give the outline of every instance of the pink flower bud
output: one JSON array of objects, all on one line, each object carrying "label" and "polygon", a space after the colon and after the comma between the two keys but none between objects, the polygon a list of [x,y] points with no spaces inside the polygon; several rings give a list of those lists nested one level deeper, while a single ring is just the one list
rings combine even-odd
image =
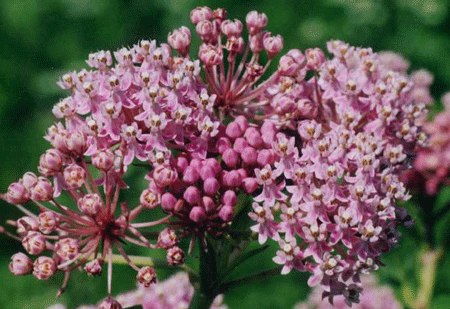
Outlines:
[{"label": "pink flower bud", "polygon": [[258,33],[250,36],[249,42],[250,48],[253,53],[257,54],[261,53],[264,49],[263,41],[265,33],[264,32],[260,32]]},{"label": "pink flower bud", "polygon": [[261,128],[262,135],[261,137],[264,142],[265,143],[270,145],[275,141],[275,137],[277,132],[276,128],[273,122],[268,120],[265,120]]},{"label": "pink flower bud", "polygon": [[174,266],[181,265],[183,264],[185,260],[185,256],[184,251],[180,248],[176,246],[173,247],[168,249],[167,252],[167,261],[169,265]]},{"label": "pink flower bud", "polygon": [[166,249],[171,247],[177,244],[178,243],[178,239],[176,235],[174,230],[170,228],[164,228],[159,234],[158,236],[157,245],[158,248],[164,248]]},{"label": "pink flower bud", "polygon": [[200,176],[203,181],[207,179],[208,178],[215,177],[215,173],[216,174],[211,167],[205,164],[204,164],[200,170]]},{"label": "pink flower bud", "polygon": [[23,217],[22,217],[16,221],[17,227],[17,233],[22,236],[26,235],[29,231],[38,231],[39,229],[39,221],[34,218],[26,216],[25,216]]},{"label": "pink flower bud", "polygon": [[147,266],[143,267],[138,271],[137,277],[136,277],[139,282],[145,286],[143,287],[148,287],[152,284],[156,283],[156,273],[153,267]]},{"label": "pink flower bud", "polygon": [[231,147],[231,143],[229,139],[225,137],[220,137],[222,138],[219,138],[216,145],[217,147],[218,152],[221,154],[223,154],[223,152]]},{"label": "pink flower bud", "polygon": [[159,206],[160,202],[160,194],[151,188],[150,188],[143,190],[143,191],[140,196],[140,205],[147,209],[153,209]]},{"label": "pink flower bud", "polygon": [[122,305],[117,301],[111,297],[108,297],[108,298],[102,301],[99,306],[98,309],[123,309]]},{"label": "pink flower bud", "polygon": [[97,276],[101,275],[102,271],[102,266],[104,262],[103,260],[99,259],[95,259],[90,262],[86,263],[85,268],[84,268],[88,275],[94,277],[92,276]]},{"label": "pink flower bud", "polygon": [[38,182],[38,178],[34,173],[30,172],[26,172],[22,177],[21,181],[20,181],[27,190],[30,191],[33,186]]},{"label": "pink flower bud", "polygon": [[173,32],[168,35],[168,42],[170,46],[176,50],[184,57],[189,53],[189,48],[191,41],[191,35],[190,31],[186,26],[185,28],[184,26],[179,29],[174,30]]},{"label": "pink flower bud", "polygon": [[45,153],[41,155],[38,170],[42,175],[47,176],[52,176],[62,171],[63,164],[63,160],[61,154],[55,149],[50,149],[45,152]]},{"label": "pink flower bud", "polygon": [[206,212],[206,213],[210,214],[214,212],[216,210],[216,206],[212,198],[208,196],[203,196],[202,199],[202,205]]},{"label": "pink flower bud", "polygon": [[245,148],[244,149],[241,154],[241,157],[244,163],[248,165],[254,165],[257,161],[258,154],[255,148],[249,146]]},{"label": "pink flower bud", "polygon": [[246,192],[250,194],[254,192],[259,186],[259,185],[255,179],[250,177],[248,177],[243,179],[242,186],[245,191]]},{"label": "pink flower bud", "polygon": [[101,149],[103,150],[98,150],[92,157],[92,164],[98,169],[103,171],[107,171],[113,167],[115,157],[113,152],[109,149]]},{"label": "pink flower bud", "polygon": [[57,215],[52,211],[46,211],[39,214],[39,230],[44,234],[48,234],[52,232],[56,229],[58,225],[58,220],[59,222]]},{"label": "pink flower bud", "polygon": [[72,238],[66,238],[59,240],[55,245],[55,253],[63,260],[61,261],[66,261],[73,260],[78,255],[79,249],[78,241],[76,239]]},{"label": "pink flower bud", "polygon": [[40,280],[46,280],[53,276],[53,275],[56,271],[57,270],[55,261],[51,258],[46,256],[40,256],[34,261],[33,268],[33,276]]},{"label": "pink flower bud", "polygon": [[233,220],[234,216],[233,207],[230,205],[224,205],[220,210],[218,216],[225,222],[230,222]]},{"label": "pink flower bud", "polygon": [[263,145],[263,141],[260,133],[257,129],[253,127],[250,127],[245,131],[244,136],[245,138],[252,147],[258,148]]},{"label": "pink flower bud", "polygon": [[213,18],[220,20],[224,20],[227,16],[227,11],[225,9],[221,8],[217,8],[217,9],[213,11]]},{"label": "pink flower bud", "polygon": [[204,182],[203,187],[205,194],[212,196],[217,193],[217,192],[220,188],[220,185],[217,179],[212,177],[211,178],[207,178]]},{"label": "pink flower bud", "polygon": [[212,22],[208,20],[203,20],[196,25],[196,31],[202,41],[208,42],[211,36],[213,35],[214,31],[214,27]]},{"label": "pink flower bud", "polygon": [[169,166],[163,166],[158,166],[153,172],[153,178],[155,182],[155,183],[158,187],[163,188],[168,186],[175,181],[178,176],[176,172],[177,171],[172,170]]},{"label": "pink flower bud", "polygon": [[246,22],[248,30],[250,35],[254,35],[267,25],[267,18],[266,14],[262,13],[258,13],[257,11],[252,11],[247,14],[246,18]]},{"label": "pink flower bud", "polygon": [[222,62],[223,54],[222,49],[214,45],[207,44],[203,44],[200,46],[199,53],[199,59],[208,67],[220,64]]},{"label": "pink flower bud", "polygon": [[197,24],[202,21],[204,20],[208,20],[212,18],[213,14],[212,10],[208,7],[197,7],[190,12],[190,19],[192,23]]},{"label": "pink flower bud", "polygon": [[290,76],[294,77],[303,66],[304,66],[305,62],[305,58],[301,51],[296,49],[292,49],[285,55],[281,57],[279,62],[278,71],[281,75],[286,76]]},{"label": "pink flower bud", "polygon": [[325,56],[323,52],[320,48],[310,48],[305,51],[307,63],[307,67],[310,69],[315,70],[319,70],[321,65],[325,62]]},{"label": "pink flower bud", "polygon": [[197,159],[192,159],[190,162],[190,166],[194,168],[194,169],[198,171],[202,168],[203,164],[201,160]]},{"label": "pink flower bud", "polygon": [[199,201],[200,197],[200,192],[198,188],[193,186],[189,186],[185,191],[183,195],[183,197],[190,205],[194,205],[195,204]]},{"label": "pink flower bud", "polygon": [[268,164],[271,165],[274,163],[274,155],[272,151],[268,149],[263,149],[258,152],[257,161],[257,163],[262,167],[263,167]]},{"label": "pink flower bud", "polygon": [[246,117],[241,115],[240,115],[236,117],[234,121],[236,123],[239,125],[243,133],[248,127],[248,121]]},{"label": "pink flower bud", "polygon": [[174,209],[177,200],[172,194],[167,192],[168,193],[164,193],[161,198],[161,206],[164,211],[168,212],[172,212]]},{"label": "pink flower bud", "polygon": [[236,19],[234,21],[228,20],[224,20],[221,24],[221,31],[228,37],[234,36],[235,37],[240,37],[241,33],[242,33],[243,27],[242,22]]},{"label": "pink flower bud", "polygon": [[188,159],[187,158],[183,156],[179,156],[178,158],[177,156],[176,163],[177,171],[180,172],[182,172],[186,170],[189,165]]},{"label": "pink flower bud", "polygon": [[69,189],[73,189],[80,188],[85,182],[86,176],[86,172],[83,168],[78,165],[73,163],[66,167],[63,173],[64,179],[66,184]]},{"label": "pink flower bud", "polygon": [[19,182],[16,182],[11,184],[8,188],[6,195],[5,193],[5,198],[8,203],[14,204],[18,204],[27,202],[29,199],[29,194],[27,190],[23,184]]},{"label": "pink flower bud", "polygon": [[283,47],[284,43],[283,39],[280,35],[274,36],[268,36],[268,35],[264,37],[263,41],[264,49],[265,49],[267,53],[269,58],[273,58],[274,57],[280,52]]},{"label": "pink flower bud", "polygon": [[231,188],[239,187],[241,185],[242,181],[242,177],[238,171],[237,170],[233,170],[223,175],[223,183],[227,186]]},{"label": "pink flower bud", "polygon": [[99,195],[94,193],[95,194],[87,194],[83,196],[83,197],[79,199],[77,204],[79,209],[85,214],[93,216],[99,213],[99,212],[102,208],[103,204],[101,199]]},{"label": "pink flower bud", "polygon": [[51,200],[53,197],[54,189],[53,191],[52,183],[47,179],[43,177],[39,177],[37,182],[36,185],[31,188],[31,199],[35,201],[40,201],[42,202]]},{"label": "pink flower bud", "polygon": [[193,184],[193,183],[197,182],[200,177],[199,172],[198,174],[199,169],[197,169],[191,166],[188,166],[185,170],[183,174],[183,181],[189,184]]},{"label": "pink flower bud", "polygon": [[192,208],[189,214],[189,218],[193,221],[197,223],[199,223],[203,222],[206,218],[206,213],[203,207],[197,206],[196,206]]},{"label": "pink flower bud", "polygon": [[220,162],[218,161],[214,158],[208,158],[204,163],[204,165],[206,165],[210,167],[213,170],[214,174],[215,175],[216,175],[222,170]]},{"label": "pink flower bud", "polygon": [[43,252],[46,248],[46,240],[44,236],[41,233],[33,231],[29,231],[26,236],[22,239],[22,244],[25,249],[29,254],[34,255],[38,255]]},{"label": "pink flower bud", "polygon": [[19,276],[30,274],[31,274],[33,268],[33,264],[30,258],[24,254],[19,252],[15,254],[11,257],[11,261],[9,265],[9,269],[12,275]]},{"label": "pink flower bud", "polygon": [[237,200],[237,198],[235,192],[231,190],[227,190],[224,194],[222,200],[225,205],[228,205],[233,206],[236,204]]},{"label": "pink flower bud", "polygon": [[244,138],[240,137],[236,139],[233,145],[233,149],[237,152],[240,153],[242,152],[244,148],[248,146],[248,142]]},{"label": "pink flower bud", "polygon": [[232,139],[235,139],[239,137],[243,132],[243,131],[237,122],[233,121],[227,125],[225,133]]},{"label": "pink flower bud", "polygon": [[229,147],[222,155],[222,159],[228,167],[233,168],[237,166],[239,158],[238,153],[234,150],[230,148]]},{"label": "pink flower bud", "polygon": [[65,141],[66,146],[67,150],[79,156],[81,156],[84,154],[88,147],[86,136],[81,132],[78,132],[74,133],[70,133],[67,137]]}]

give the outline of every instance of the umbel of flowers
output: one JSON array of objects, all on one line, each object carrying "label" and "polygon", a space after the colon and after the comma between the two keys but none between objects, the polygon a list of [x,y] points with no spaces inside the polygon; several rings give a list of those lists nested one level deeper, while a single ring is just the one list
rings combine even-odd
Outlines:
[{"label": "umbel of flowers", "polygon": [[[22,210],[26,216],[6,223],[17,229],[17,235],[6,232],[21,242],[27,254],[16,253],[9,267],[14,275],[33,274],[37,279],[46,280],[58,271],[66,274],[61,290],[65,288],[72,271],[82,266],[88,275],[100,275],[104,261],[108,263],[108,292],[111,293],[113,255],[116,251],[136,272],[138,281],[148,287],[157,280],[152,266],[138,267],[126,253],[122,243],[167,250],[167,261],[171,266],[184,263],[185,253],[177,244],[181,238],[190,238],[192,250],[197,239],[201,252],[208,252],[209,241],[230,235],[239,197],[250,196],[253,200],[248,216],[254,222],[251,228],[262,245],[269,238],[279,244],[279,250],[273,260],[282,266],[282,275],[294,270],[311,272],[310,285],[320,284],[325,287],[324,296],[345,295],[349,303],[358,301],[360,273],[376,269],[381,265],[380,256],[397,243],[397,225],[405,220],[405,212],[395,204],[409,197],[398,175],[407,167],[417,142],[424,139],[421,127],[429,94],[427,85],[416,83],[406,74],[399,58],[391,54],[378,55],[369,48],[356,48],[340,41],[330,41],[327,45],[331,58],[327,58],[322,50],[314,48],[302,52],[294,48],[281,57],[273,74],[261,81],[273,59],[283,48],[283,39],[264,30],[267,23],[266,15],[252,11],[246,16],[247,42],[243,38],[244,29],[242,21],[226,19],[226,10],[201,7],[192,10],[190,17],[201,40],[197,59],[190,56],[191,32],[186,26],[169,33],[168,44],[143,40],[133,47],[91,54],[87,62],[91,69],[66,74],[58,84],[71,94],[53,107],[53,114],[60,120],[49,128],[45,138],[52,146],[41,157],[38,169],[40,176],[28,172],[17,182],[11,184],[2,198]],[[140,194],[139,205],[131,205],[120,197],[121,191],[130,188],[125,179],[128,167],[139,161],[147,163],[150,170],[145,176],[149,186]],[[161,226],[157,242],[150,242],[141,231],[154,226]],[[167,216],[144,222],[140,213],[157,213],[161,209]],[[99,308],[120,308],[120,303],[108,297]],[[74,201],[65,206],[57,199],[64,192]]]}]

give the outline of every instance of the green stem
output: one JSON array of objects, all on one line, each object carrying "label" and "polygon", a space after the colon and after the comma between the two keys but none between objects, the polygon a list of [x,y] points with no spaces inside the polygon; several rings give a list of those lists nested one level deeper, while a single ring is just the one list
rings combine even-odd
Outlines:
[{"label": "green stem", "polygon": [[423,309],[430,308],[431,298],[432,300],[433,293],[436,277],[436,273],[438,265],[443,253],[441,249],[435,250],[428,250],[420,256],[421,261],[421,271],[419,277],[420,282],[419,289],[417,293],[417,297],[413,305],[413,309]]},{"label": "green stem", "polygon": [[277,267],[263,271],[259,273],[251,275],[251,276],[232,281],[222,284],[220,288],[220,293],[222,293],[232,288],[265,279],[270,276],[279,275],[281,272],[282,266],[278,267]]}]

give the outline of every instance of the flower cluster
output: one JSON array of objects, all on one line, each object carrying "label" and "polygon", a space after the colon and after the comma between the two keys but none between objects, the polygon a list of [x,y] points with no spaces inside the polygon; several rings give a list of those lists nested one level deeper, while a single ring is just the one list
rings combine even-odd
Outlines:
[{"label": "flower cluster", "polygon": [[[409,78],[405,71],[405,65],[393,55],[380,56],[367,48],[356,48],[339,41],[328,42],[328,51],[334,56],[328,60],[321,49],[291,50],[281,57],[274,73],[264,81],[259,81],[284,45],[283,39],[263,30],[267,24],[267,16],[253,11],[246,16],[248,43],[243,40],[244,27],[242,21],[226,19],[226,10],[200,7],[192,11],[190,17],[201,40],[197,60],[189,58],[191,32],[184,26],[168,35],[168,44],[157,45],[155,41],[142,40],[131,48],[122,48],[115,52],[101,51],[90,55],[87,62],[91,69],[65,74],[59,84],[71,94],[53,107],[53,114],[62,121],[51,126],[45,138],[53,146],[41,156],[38,170],[41,176],[28,172],[19,181],[12,184],[2,198],[22,210],[26,216],[8,223],[17,228],[18,237],[28,254],[40,256],[33,262],[23,253],[14,254],[10,267],[13,274],[22,275],[32,273],[39,279],[49,279],[57,270],[66,273],[63,290],[72,270],[83,265],[90,276],[100,274],[103,262],[108,259],[108,291],[111,292],[112,254],[116,249],[136,271],[138,280],[146,287],[155,282],[155,271],[149,266],[140,268],[133,264],[121,244],[126,242],[150,248],[166,248],[168,264],[178,265],[184,262],[184,251],[177,246],[179,238],[191,238],[192,248],[197,238],[205,247],[207,234],[217,237],[229,231],[239,195],[251,196],[254,201],[249,217],[256,223],[252,228],[262,244],[270,237],[281,246],[274,261],[283,265],[283,275],[294,269],[313,272],[309,285],[321,284],[328,287],[330,300],[336,295],[358,292],[359,273],[378,268],[380,255],[397,243],[396,225],[402,221],[404,212],[394,204],[409,197],[398,175],[407,167],[417,140],[423,139],[421,128],[429,98],[429,80],[423,72]],[[142,161],[151,170],[145,175],[150,185],[140,194],[139,205],[132,207],[120,199],[120,192],[128,187],[124,180],[128,166]],[[140,213],[161,209],[167,216],[153,221],[136,222]],[[163,225],[156,244],[151,244],[139,230]],[[56,200],[63,191],[70,197],[77,209],[62,204]],[[36,215],[21,204],[36,204],[40,214]],[[266,64],[260,59],[263,52],[267,57]]]},{"label": "flower cluster", "polygon": [[[364,293],[362,293],[358,304],[357,304],[351,308],[358,309],[402,309],[401,305],[397,300],[392,289],[386,286],[381,286],[377,285],[376,278],[369,276],[365,276],[361,278],[362,280],[362,286],[364,289]],[[322,292],[323,294],[322,288],[318,287],[313,289],[312,293],[306,302],[297,304],[294,308],[297,309],[347,309],[349,305],[354,302],[351,299],[352,295],[344,295],[336,297],[333,304],[330,304],[322,300]]]},{"label": "flower cluster", "polygon": [[414,162],[414,170],[407,171],[404,175],[405,181],[409,183],[411,187],[419,189],[424,187],[427,195],[436,195],[441,186],[449,184],[448,177],[450,169],[450,119],[450,94],[446,93],[442,98],[444,110],[436,115],[433,120],[429,122],[424,126],[424,130],[428,135],[427,143],[417,152],[417,157]]},{"label": "flower cluster", "polygon": [[[140,286],[135,290],[127,293],[121,294],[116,297],[117,301],[121,303],[123,308],[127,308],[137,306],[142,306],[143,309],[152,309],[156,308],[161,309],[173,309],[188,308],[194,293],[194,288],[190,283],[187,273],[180,272],[164,281],[158,283],[148,288]],[[222,303],[223,299],[223,295],[219,295],[215,299],[210,309],[227,309],[228,307]],[[66,309],[66,306],[57,304],[46,309]],[[77,309],[97,309],[97,306],[92,306],[87,305],[79,307]]]}]

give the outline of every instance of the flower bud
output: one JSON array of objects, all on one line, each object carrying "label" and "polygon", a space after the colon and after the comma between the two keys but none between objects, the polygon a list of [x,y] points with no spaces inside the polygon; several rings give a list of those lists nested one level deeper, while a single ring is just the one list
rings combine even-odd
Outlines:
[{"label": "flower bud", "polygon": [[204,196],[203,198],[202,196],[202,205],[205,210],[207,214],[209,214],[213,213],[216,209],[217,208],[212,198],[208,196]]},{"label": "flower bud", "polygon": [[84,268],[88,275],[91,276],[97,276],[101,275],[102,271],[102,266],[104,262],[103,260],[99,259],[95,259],[90,262],[86,263],[85,268]]},{"label": "flower bud", "polygon": [[264,48],[263,40],[264,38],[265,33],[264,32],[260,32],[258,33],[250,36],[249,43],[251,51],[255,54],[258,54],[262,52]]},{"label": "flower bud", "polygon": [[29,231],[26,236],[22,239],[22,244],[25,249],[29,254],[34,255],[38,255],[44,251],[46,247],[46,240],[44,236],[40,233],[35,231]]},{"label": "flower bud", "polygon": [[230,222],[233,220],[234,216],[233,207],[230,205],[225,205],[220,209],[219,213],[219,217],[225,222]]},{"label": "flower bud", "polygon": [[285,55],[281,57],[279,62],[278,71],[281,75],[295,77],[295,76],[298,72],[304,65],[305,60],[305,56],[302,54],[300,50],[296,49],[292,49]]},{"label": "flower bud", "polygon": [[15,182],[10,185],[5,195],[5,198],[8,203],[15,204],[25,203],[25,202],[29,201],[29,194],[27,190],[23,184],[19,182]]},{"label": "flower bud", "polygon": [[268,55],[269,59],[274,57],[280,52],[283,47],[284,43],[283,39],[280,35],[274,36],[270,36],[268,35],[264,37],[263,42],[264,48],[266,51]]},{"label": "flower bud", "polygon": [[206,179],[203,184],[203,187],[205,194],[212,196],[219,190],[220,186],[220,185],[217,179],[212,177]]},{"label": "flower bud", "polygon": [[174,266],[181,265],[183,264],[185,260],[185,256],[184,251],[180,248],[176,246],[172,247],[167,250],[167,261],[169,265]]},{"label": "flower bud", "polygon": [[44,234],[49,234],[55,230],[57,230],[56,229],[58,225],[58,218],[56,214],[52,211],[46,211],[39,214],[39,230]]},{"label": "flower bud", "polygon": [[252,127],[250,127],[245,131],[244,136],[248,143],[250,145],[256,148],[258,148],[263,145],[263,141],[260,133],[257,128]]},{"label": "flower bud", "polygon": [[230,205],[232,206],[236,204],[237,200],[237,198],[235,192],[231,190],[227,190],[224,194],[222,200],[225,205]]},{"label": "flower bud", "polygon": [[199,36],[203,42],[204,41],[207,42],[213,34],[214,32],[214,27],[212,22],[208,20],[203,20],[196,25],[196,31]]},{"label": "flower bud", "polygon": [[237,122],[233,121],[227,125],[225,133],[226,133],[226,135],[233,139],[235,139],[240,136],[243,132],[243,131]]},{"label": "flower bud", "polygon": [[11,257],[11,261],[9,265],[9,269],[12,275],[19,276],[30,274],[31,274],[33,268],[33,264],[30,258],[24,254],[19,252],[15,254]]},{"label": "flower bud", "polygon": [[161,206],[164,211],[171,212],[174,210],[174,207],[177,201],[177,200],[172,194],[167,192],[168,193],[163,194],[161,198]]},{"label": "flower bud", "polygon": [[229,139],[225,137],[220,137],[217,142],[216,144],[218,152],[221,154],[223,154],[223,152],[231,147],[231,143]]},{"label": "flower bud", "polygon": [[233,170],[227,173],[224,173],[223,178],[223,184],[231,188],[239,187],[240,186],[242,182],[242,178],[243,178],[237,170]]},{"label": "flower bud", "polygon": [[85,214],[93,216],[99,213],[103,206],[102,201],[99,195],[94,193],[95,194],[87,194],[78,200],[77,204],[79,209]]},{"label": "flower bud", "polygon": [[241,154],[241,157],[243,161],[246,165],[254,165],[257,161],[258,154],[254,147],[247,146],[249,147],[245,147]]},{"label": "flower bud", "polygon": [[47,176],[52,176],[62,171],[63,164],[63,160],[61,154],[55,149],[50,149],[45,152],[45,153],[41,155],[38,170],[42,175]]},{"label": "flower bud", "polygon": [[46,256],[40,256],[34,261],[33,268],[33,276],[40,280],[46,280],[50,278],[56,271],[57,270],[55,261],[51,258]]},{"label": "flower bud", "polygon": [[155,183],[158,187],[163,188],[168,186],[174,182],[178,176],[177,175],[176,171],[172,170],[169,166],[158,166],[153,172],[153,178],[155,182]]},{"label": "flower bud", "polygon": [[138,272],[137,277],[136,277],[139,282],[145,286],[143,287],[149,287],[151,284],[156,283],[156,274],[155,270],[152,267],[148,266],[144,266],[146,267],[142,267]]},{"label": "flower bud", "polygon": [[220,64],[222,62],[223,54],[222,49],[216,46],[208,44],[203,44],[200,46],[199,53],[199,59],[208,67]]},{"label": "flower bud", "polygon": [[150,186],[150,187],[146,189],[141,193],[140,200],[140,205],[147,209],[154,209],[158,207],[160,205],[161,201],[161,197],[160,193],[156,191]]},{"label": "flower bud", "polygon": [[55,252],[63,261],[67,261],[72,260],[78,255],[79,249],[78,241],[76,239],[72,238],[66,238],[59,240],[55,245]]},{"label": "flower bud", "polygon": [[103,150],[98,150],[92,157],[92,164],[98,169],[103,171],[107,171],[113,167],[115,157],[113,152],[109,149],[101,149]]},{"label": "flower bud", "polygon": [[216,160],[218,159],[212,158],[207,158],[204,163],[212,169],[214,173],[214,175],[216,175],[222,170],[221,165],[219,161]]},{"label": "flower bud", "polygon": [[81,187],[85,183],[86,175],[86,171],[81,167],[76,164],[70,164],[70,165],[66,167],[63,173],[64,179],[66,184],[69,189],[76,189]]},{"label": "flower bud", "polygon": [[319,70],[321,66],[325,61],[325,56],[323,51],[319,48],[310,48],[305,51],[307,63],[307,67],[310,69],[315,70]]},{"label": "flower bud", "polygon": [[257,190],[259,186],[259,185],[255,179],[250,177],[248,177],[243,179],[242,186],[245,192],[249,193],[250,194]]},{"label": "flower bud", "polygon": [[190,19],[192,23],[197,24],[202,21],[211,19],[213,15],[213,14],[212,10],[208,7],[197,7],[190,12]]},{"label": "flower bud", "polygon": [[174,230],[170,228],[164,228],[159,234],[158,236],[157,245],[158,248],[169,248],[177,244],[178,243],[178,239],[176,235]]},{"label": "flower bud", "polygon": [[22,177],[21,181],[20,181],[27,190],[30,191],[33,186],[38,182],[38,178],[34,173],[30,172],[26,172]]},{"label": "flower bud", "polygon": [[29,231],[38,231],[39,229],[39,221],[34,218],[26,216],[20,218],[16,221],[17,227],[17,233],[22,236],[26,235]]},{"label": "flower bud", "polygon": [[39,177],[37,182],[31,189],[31,199],[35,201],[41,201],[39,202],[50,201],[53,197],[53,195],[54,191],[51,182],[47,179],[43,177]]},{"label": "flower bud", "polygon": [[242,152],[244,148],[248,146],[248,142],[244,138],[240,137],[234,141],[233,148],[233,150],[239,153],[241,153]]},{"label": "flower bud", "polygon": [[228,37],[232,37],[232,36],[236,37],[240,37],[241,33],[242,33],[243,27],[242,22],[236,19],[234,21],[228,20],[224,20],[221,24],[221,31]]},{"label": "flower bud", "polygon": [[99,306],[98,309],[123,309],[122,305],[117,301],[111,297],[108,297],[108,298],[102,301]]},{"label": "flower bud", "polygon": [[189,215],[189,218],[193,221],[197,223],[199,223],[203,222],[206,218],[206,213],[203,207],[197,206],[196,206],[192,208]]},{"label": "flower bud", "polygon": [[250,35],[254,35],[267,25],[267,18],[266,14],[262,13],[258,13],[257,11],[250,11],[246,16],[246,24]]},{"label": "flower bud", "polygon": [[243,133],[248,127],[248,121],[246,117],[241,115],[240,115],[236,117],[234,121],[236,123],[239,125]]},{"label": "flower bud", "polygon": [[188,168],[189,164],[188,159],[186,157],[182,156],[178,156],[176,160],[176,164],[177,170],[178,172],[182,172],[186,170]]},{"label": "flower bud", "polygon": [[176,50],[184,57],[189,53],[189,48],[191,41],[191,34],[189,28],[183,26],[179,29],[174,30],[173,32],[168,35],[168,42],[170,46]]},{"label": "flower bud", "polygon": [[200,170],[201,171],[199,173],[201,178],[204,182],[207,178],[211,178],[215,177],[215,173],[216,174],[212,168],[208,165],[204,164]]},{"label": "flower bud", "polygon": [[229,168],[235,168],[238,163],[239,158],[238,153],[234,150],[230,148],[226,150],[225,150],[222,155],[222,159]]},{"label": "flower bud", "polygon": [[183,195],[183,197],[190,205],[194,205],[195,204],[199,201],[200,197],[200,192],[198,188],[193,186],[189,186],[185,191]]},{"label": "flower bud", "polygon": [[86,139],[86,136],[81,132],[77,132],[73,133],[70,133],[67,137],[65,141],[66,146],[67,150],[68,150],[79,156],[81,156],[84,154],[88,147]]}]

